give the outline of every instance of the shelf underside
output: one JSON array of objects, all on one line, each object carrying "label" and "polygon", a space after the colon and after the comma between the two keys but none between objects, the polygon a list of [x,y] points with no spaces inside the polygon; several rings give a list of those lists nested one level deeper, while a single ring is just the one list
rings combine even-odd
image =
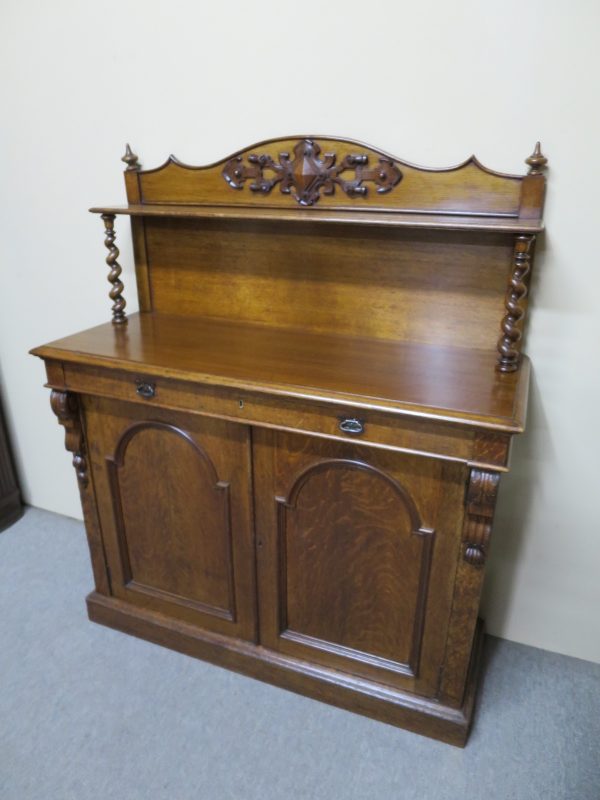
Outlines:
[{"label": "shelf underside", "polygon": [[107,323],[51,343],[32,351],[35,355],[67,362],[109,367],[126,371],[277,394],[284,396],[350,404],[366,408],[381,408],[397,413],[432,419],[448,419],[465,424],[516,432],[523,429],[530,363],[525,357],[518,372],[503,374],[495,370],[497,352],[318,333],[222,319],[178,316],[155,313],[142,313],[129,316],[127,325],[117,326]]},{"label": "shelf underside", "polygon": [[292,208],[287,210],[276,207],[270,208],[266,206],[182,205],[166,204],[143,204],[123,206],[94,207],[90,209],[92,213],[138,217],[168,217],[198,219],[229,219],[287,222],[353,224],[389,227],[471,231],[485,231],[507,233],[537,233],[544,229],[541,219],[524,219],[512,216],[470,215],[460,212],[443,214],[376,210],[362,211],[350,208],[346,210]]}]

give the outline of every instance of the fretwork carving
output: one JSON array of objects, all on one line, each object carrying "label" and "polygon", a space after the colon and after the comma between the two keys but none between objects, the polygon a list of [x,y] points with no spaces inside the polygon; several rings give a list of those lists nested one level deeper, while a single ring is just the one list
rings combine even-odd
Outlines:
[{"label": "fretwork carving", "polygon": [[[378,193],[388,193],[401,181],[402,173],[392,160],[381,157],[376,165],[370,166],[368,156],[364,154],[348,154],[338,164],[336,153],[326,153],[319,159],[321,149],[313,139],[304,139],[295,144],[293,159],[288,152],[281,152],[277,163],[270,155],[249,155],[245,165],[242,156],[236,156],[225,164],[222,174],[228,184],[235,189],[242,189],[246,180],[251,180],[250,191],[267,195],[279,183],[281,194],[290,194],[302,206],[313,206],[322,195],[333,195],[337,186],[350,197],[367,196],[368,188],[363,182],[372,182],[376,184]],[[347,171],[354,171],[354,178],[347,179],[341,176]]]}]

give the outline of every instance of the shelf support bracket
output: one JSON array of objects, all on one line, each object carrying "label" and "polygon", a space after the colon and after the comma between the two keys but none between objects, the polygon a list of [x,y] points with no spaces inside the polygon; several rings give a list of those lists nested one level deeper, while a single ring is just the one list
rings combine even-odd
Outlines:
[{"label": "shelf support bracket", "polygon": [[51,391],[51,407],[59,422],[65,428],[65,448],[73,454],[73,466],[76,471],[78,481],[81,489],[85,489],[88,483],[87,464],[83,433],[79,416],[79,409],[77,397],[73,393],[56,390]]},{"label": "shelf support bracket", "polygon": [[125,312],[126,302],[122,294],[124,289],[124,285],[120,279],[122,268],[118,262],[120,252],[114,242],[116,237],[114,229],[115,214],[102,214],[102,218],[105,228],[105,239],[104,243],[109,252],[106,258],[106,262],[110,268],[108,279],[112,287],[109,293],[110,298],[113,302],[112,309],[112,322],[116,325],[127,324],[127,318]]},{"label": "shelf support bracket", "polygon": [[522,335],[522,324],[525,313],[524,301],[528,293],[527,279],[531,269],[533,249],[536,237],[532,235],[526,235],[518,234],[515,239],[513,259],[513,269],[506,294],[505,303],[506,313],[501,324],[502,334],[498,342],[498,350],[500,355],[497,364],[497,370],[507,373],[518,370],[521,356],[520,347]]},{"label": "shelf support bracket", "polygon": [[470,473],[467,489],[465,516],[463,535],[463,558],[469,564],[476,567],[482,567],[486,562],[500,477],[499,473],[473,468]]}]

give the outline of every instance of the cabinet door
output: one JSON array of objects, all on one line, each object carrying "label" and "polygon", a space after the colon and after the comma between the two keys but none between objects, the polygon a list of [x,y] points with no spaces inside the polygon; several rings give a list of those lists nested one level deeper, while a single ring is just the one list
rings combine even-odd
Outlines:
[{"label": "cabinet door", "polygon": [[214,631],[255,640],[254,540],[252,527],[250,429],[245,426],[152,407],[88,397],[84,401],[86,430],[99,513],[111,576],[111,591],[119,598]]},{"label": "cabinet door", "polygon": [[438,690],[459,547],[465,472],[460,464],[293,434],[261,430],[254,434],[254,460],[260,633],[261,644],[284,653],[432,697]]}]

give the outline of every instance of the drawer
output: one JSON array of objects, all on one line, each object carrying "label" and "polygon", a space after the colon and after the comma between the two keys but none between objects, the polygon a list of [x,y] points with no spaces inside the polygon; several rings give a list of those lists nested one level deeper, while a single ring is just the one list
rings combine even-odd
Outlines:
[{"label": "drawer", "polygon": [[[126,372],[64,363],[62,367],[65,388],[76,393],[95,395],[144,404],[149,407],[154,405],[243,422],[247,424],[312,434],[338,440],[348,440],[373,446],[421,454],[505,470],[507,465],[510,440],[509,435],[479,430],[466,426],[376,410],[341,401],[320,401],[158,377],[145,373]],[[48,367],[50,384],[54,385],[52,375],[58,374]]]}]

